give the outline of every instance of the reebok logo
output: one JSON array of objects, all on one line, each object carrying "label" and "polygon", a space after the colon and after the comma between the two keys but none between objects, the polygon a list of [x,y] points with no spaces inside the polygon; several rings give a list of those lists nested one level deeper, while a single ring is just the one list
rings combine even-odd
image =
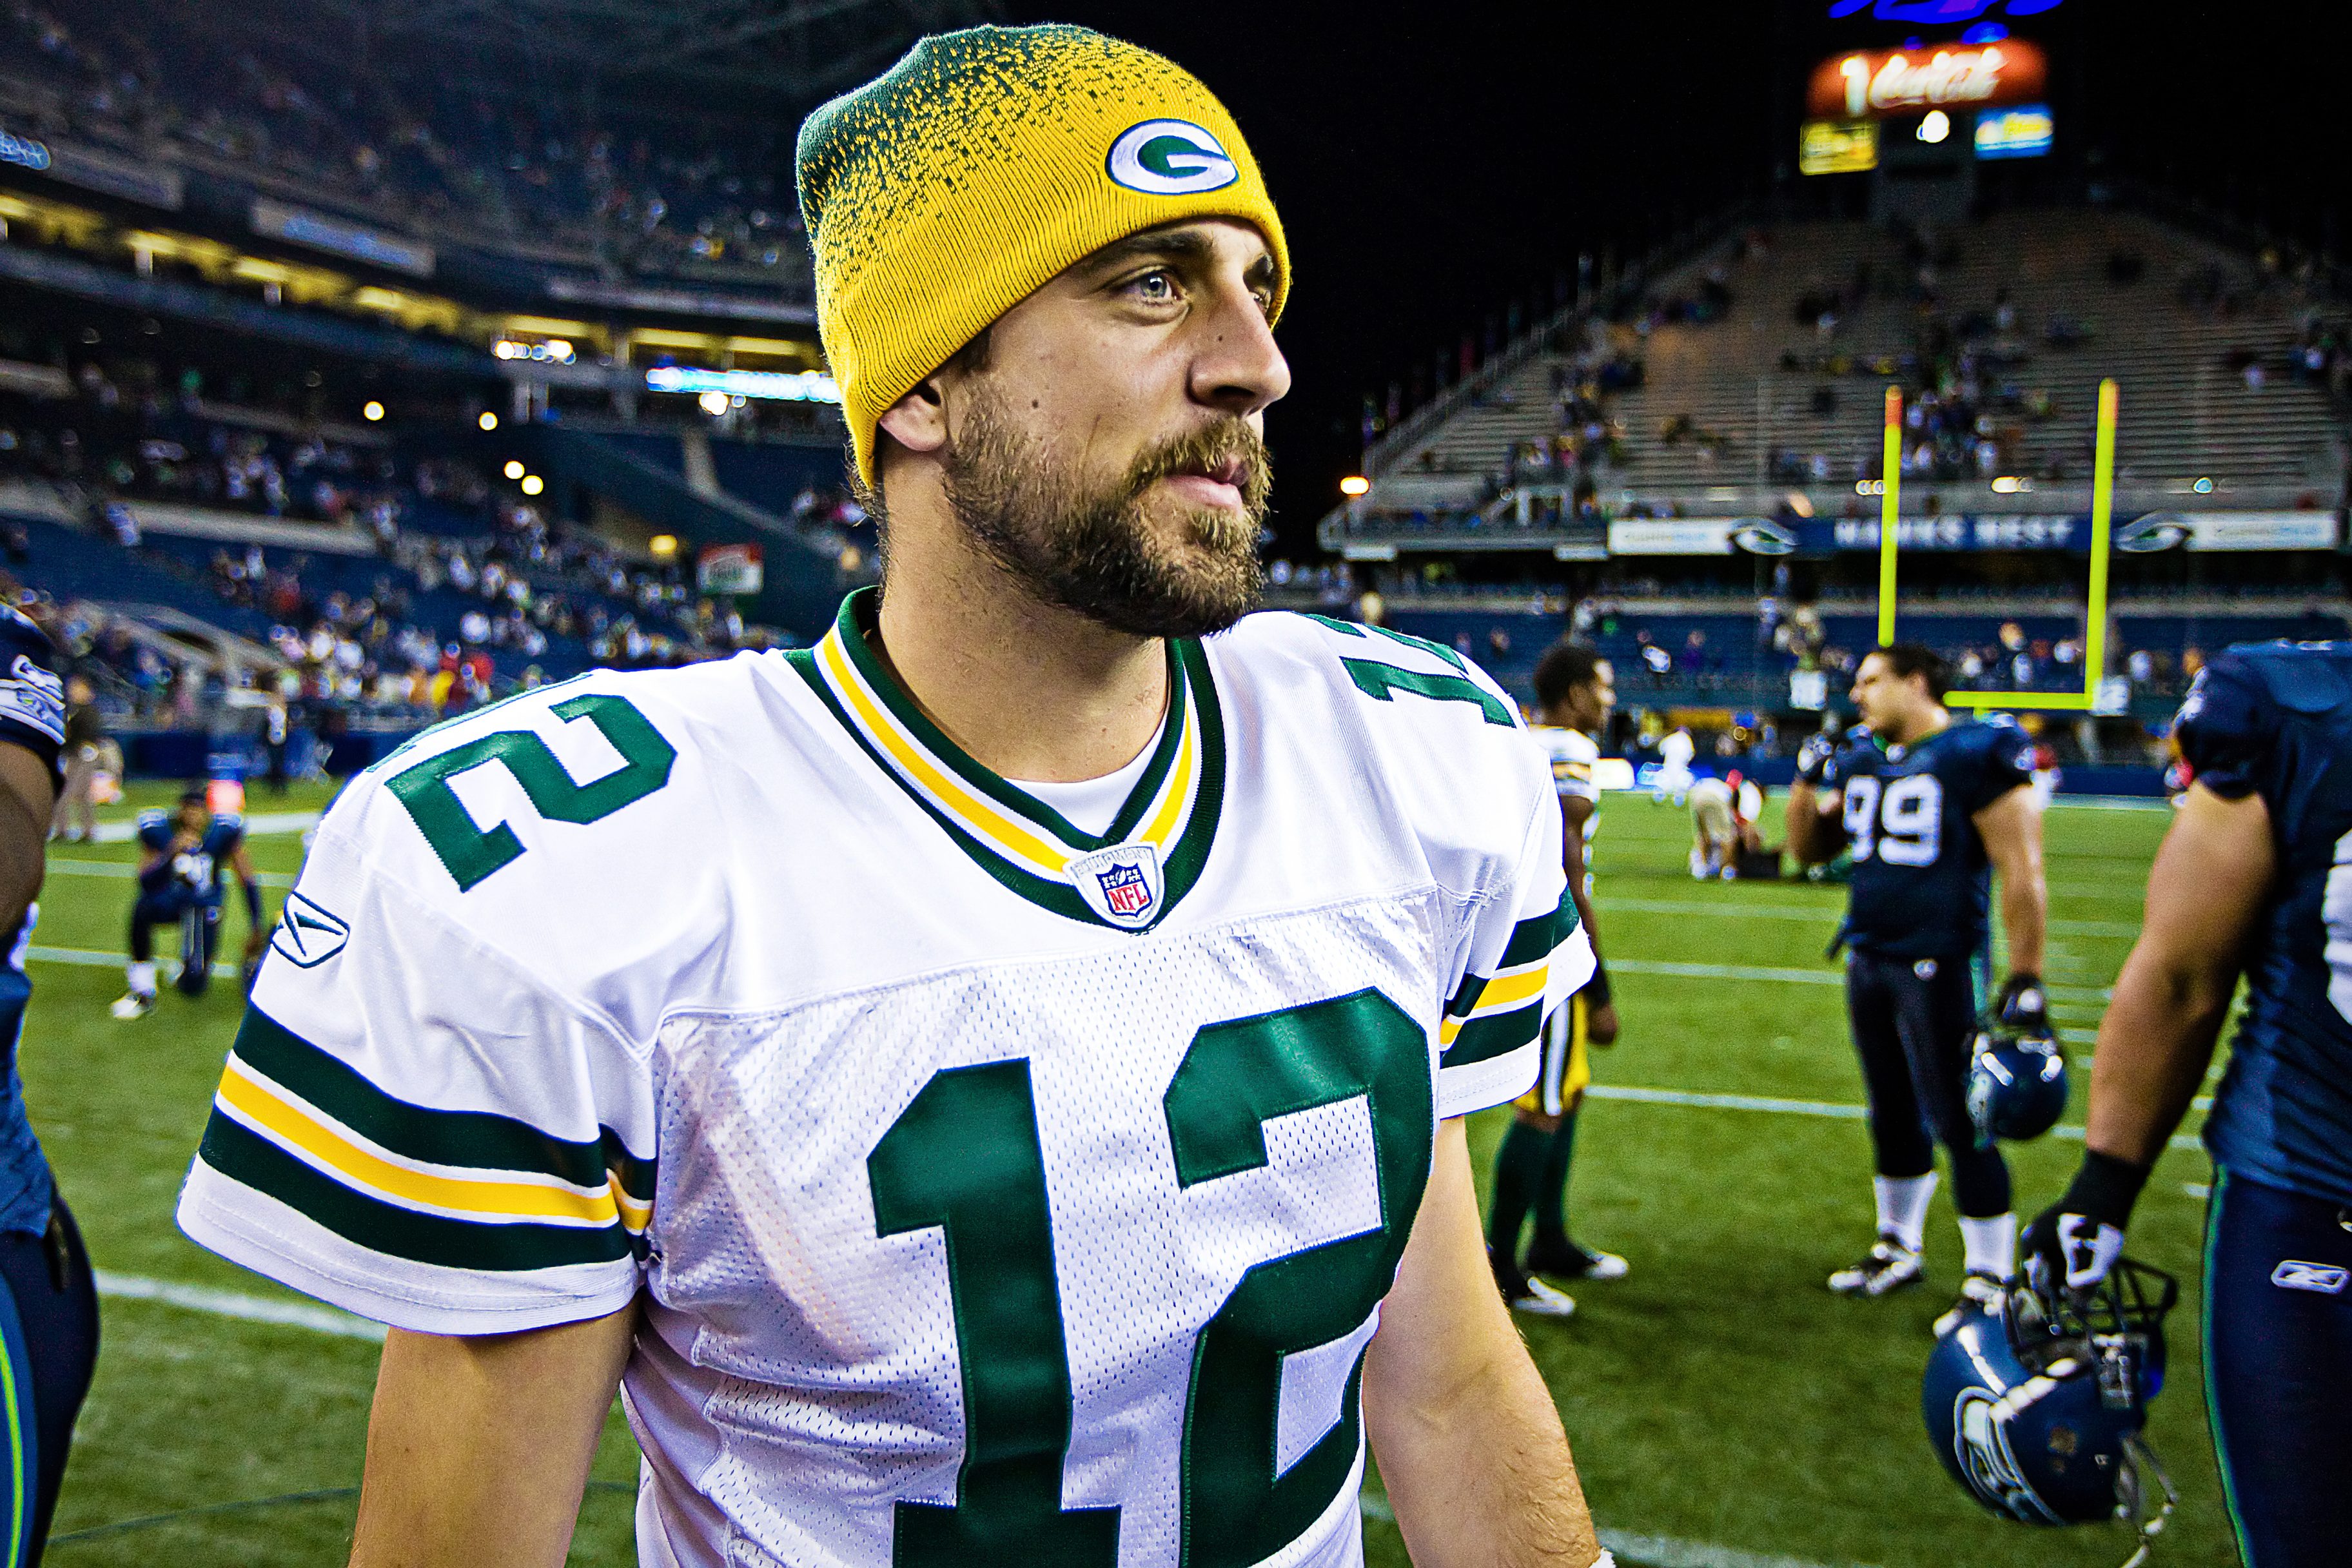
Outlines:
[{"label": "reebok logo", "polygon": [[2270,1277],[2271,1283],[2280,1288],[2333,1295],[2342,1294],[2352,1277],[2352,1271],[2344,1268],[2290,1259],[2280,1261]]},{"label": "reebok logo", "polygon": [[1170,195],[1212,192],[1234,183],[1240,178],[1235,163],[1213,135],[1197,124],[1177,120],[1154,120],[1137,124],[1121,134],[1111,148],[1106,164],[1108,175],[1116,184],[1145,194]]},{"label": "reebok logo", "polygon": [[346,945],[350,931],[349,923],[299,892],[289,892],[270,942],[271,950],[298,967],[312,968],[337,955]]}]

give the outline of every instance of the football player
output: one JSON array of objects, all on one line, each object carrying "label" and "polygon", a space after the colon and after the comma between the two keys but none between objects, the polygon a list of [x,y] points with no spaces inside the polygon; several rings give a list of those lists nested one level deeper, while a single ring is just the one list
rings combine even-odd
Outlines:
[{"label": "football player", "polygon": [[6,1398],[0,1405],[14,1462],[0,1469],[6,1562],[30,1563],[41,1557],[81,1405],[91,1380],[98,1349],[99,1310],[90,1261],[30,1122],[16,1063],[30,990],[23,958],[38,911],[34,900],[43,880],[45,842],[62,772],[59,757],[66,732],[63,683],[53,670],[53,647],[39,627],[12,608],[0,607],[0,930],[6,931],[5,960],[0,963],[0,1045],[5,1045],[5,1073],[0,1073],[0,1356],[5,1356]]},{"label": "football player", "polygon": [[[1549,751],[1562,822],[1562,858],[1566,883],[1594,952],[1593,976],[1546,1022],[1543,1068],[1537,1084],[1515,1102],[1514,1118],[1497,1150],[1488,1229],[1489,1258],[1498,1286],[1515,1309],[1539,1315],[1568,1316],[1574,1311],[1574,1300],[1534,1275],[1605,1279],[1622,1277],[1629,1267],[1621,1256],[1583,1247],[1569,1237],[1564,1200],[1579,1104],[1591,1078],[1587,1048],[1613,1044],[1619,1030],[1593,921],[1588,846],[1598,826],[1597,735],[1605,730],[1614,700],[1612,667],[1588,646],[1564,641],[1546,652],[1534,669],[1538,723],[1532,731]],[[1534,1242],[1524,1258],[1519,1255],[1520,1236],[1531,1211],[1534,1217]]]},{"label": "football player", "polygon": [[1789,849],[1805,862],[1819,862],[1851,848],[1850,908],[1843,925],[1850,1020],[1865,1084],[1875,1167],[1876,1239],[1860,1261],[1830,1276],[1832,1291],[1874,1297],[1918,1282],[1926,1209],[1936,1183],[1933,1146],[1941,1142],[1951,1167],[1967,1270],[1955,1305],[1936,1321],[1939,1336],[1973,1310],[1995,1310],[2013,1273],[2016,1230],[2009,1171],[1994,1141],[1980,1137],[1967,1107],[1969,1047],[1979,1012],[1972,960],[1987,944],[1990,872],[1998,871],[2011,970],[1998,1002],[2003,1026],[2037,1035],[2048,1029],[2040,973],[2047,900],[2042,860],[2040,809],[2032,792],[2032,741],[2010,721],[1956,721],[1944,702],[1949,674],[1940,656],[1918,645],[1895,645],[1869,653],[1859,665],[1852,694],[1870,737],[1837,745],[1819,736],[1802,751],[1788,806]]},{"label": "football player", "polygon": [[322,823],[229,1061],[178,1215],[194,1238],[281,1280],[387,1323],[352,1554],[360,1565],[560,1563],[616,1383],[645,1456],[636,1529],[646,1563],[787,1563],[861,1568],[1358,1562],[1367,1436],[1407,1543],[1420,1562],[1585,1565],[1601,1560],[1559,1420],[1487,1270],[1461,1119],[1535,1081],[1542,1020],[1591,974],[1544,758],[1500,688],[1450,650],[1360,626],[1252,609],[1267,474],[1262,416],[1290,382],[1271,331],[1291,280],[1283,229],[1238,128],[1204,86],[1163,58],[1083,28],[1046,26],[937,36],[803,126],[796,181],[815,256],[819,322],[886,567],[814,647],[659,671],[593,673],[428,731],[352,784]]},{"label": "football player", "polygon": [[2179,713],[2174,735],[2190,782],[2149,875],[2144,924],[2097,1031],[2084,1160],[2066,1194],[2029,1228],[2027,1266],[2053,1285],[2088,1291],[2114,1267],[2137,1196],[2198,1091],[2242,974],[2248,1002],[2203,1132],[2214,1163],[2204,1262],[2205,1377],[2224,1496],[2246,1568],[2313,1568],[2342,1563],[2352,1531],[2352,644],[2277,644],[2232,647],[2201,671]]},{"label": "football player", "polygon": [[138,890],[129,919],[128,991],[111,1006],[112,1016],[127,1022],[146,1016],[153,1008],[157,994],[152,933],[156,925],[177,923],[181,929],[181,965],[174,984],[185,996],[202,996],[208,986],[226,894],[223,868],[235,872],[242,889],[248,920],[245,958],[248,968],[259,958],[267,937],[259,882],[247,853],[241,816],[211,812],[205,785],[194,783],[183,791],[173,813],[148,809],[137,818],[137,837],[143,851],[138,871]]}]

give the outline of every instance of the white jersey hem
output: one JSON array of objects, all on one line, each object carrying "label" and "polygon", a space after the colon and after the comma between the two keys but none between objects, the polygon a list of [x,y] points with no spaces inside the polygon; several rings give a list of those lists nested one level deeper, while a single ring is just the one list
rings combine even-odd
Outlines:
[{"label": "white jersey hem", "polygon": [[1517,1099],[1533,1086],[1541,1068],[1540,1034],[1527,1044],[1499,1057],[1444,1070],[1439,1076],[1435,1115],[1441,1121],[1453,1119]]},{"label": "white jersey hem", "polygon": [[[502,1300],[426,1300],[386,1290],[381,1273],[382,1259],[353,1247],[354,1263],[362,1268],[372,1260],[378,1273],[373,1279],[300,1243],[295,1232],[320,1227],[298,1212],[214,1172],[198,1159],[181,1196],[174,1219],[184,1235],[219,1256],[331,1305],[376,1322],[412,1331],[460,1335],[513,1332],[598,1318],[626,1307],[638,1292],[637,1272],[632,1265],[628,1288],[583,1293],[544,1289]],[[233,1205],[207,1190],[218,1183],[235,1194]],[[257,1210],[273,1208],[281,1224],[274,1228]]]}]

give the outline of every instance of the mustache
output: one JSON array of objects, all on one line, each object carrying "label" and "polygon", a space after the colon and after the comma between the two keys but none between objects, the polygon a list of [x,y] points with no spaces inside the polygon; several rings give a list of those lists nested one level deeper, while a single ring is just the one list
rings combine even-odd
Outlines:
[{"label": "mustache", "polygon": [[1160,479],[1185,473],[1213,473],[1231,464],[1238,469],[1233,480],[1241,492],[1245,509],[1253,519],[1264,516],[1270,490],[1270,455],[1261,435],[1239,416],[1227,416],[1194,430],[1154,443],[1140,453],[1129,468],[1129,495],[1137,498]]}]

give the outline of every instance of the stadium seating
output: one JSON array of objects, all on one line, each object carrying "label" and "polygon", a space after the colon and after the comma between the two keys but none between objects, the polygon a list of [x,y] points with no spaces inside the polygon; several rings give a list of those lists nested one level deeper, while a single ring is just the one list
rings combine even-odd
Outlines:
[{"label": "stadium seating", "polygon": [[[1953,234],[1948,254],[1864,222],[1790,224],[1727,239],[1657,285],[1661,295],[1689,289],[1712,272],[1726,279],[1730,304],[1716,320],[1570,323],[1568,348],[1639,356],[1641,381],[1608,398],[1615,455],[1600,487],[1605,504],[1690,513],[1788,486],[1791,460],[1831,490],[1877,472],[1881,388],[1891,380],[1916,394],[1923,375],[1922,338],[1931,331],[1973,341],[1986,363],[1984,402],[2001,433],[2001,474],[2083,480],[2098,380],[2114,375],[2123,386],[2117,480],[2153,490],[2210,478],[2208,495],[2332,503],[2342,482],[2346,444],[2326,390],[2299,362],[2305,300],[2260,263],[2133,212],[2025,210],[1998,214]],[[1553,388],[1574,360],[1558,352],[1535,356],[1427,432],[1372,457],[1375,504],[1475,506],[1508,483],[1514,449],[1549,442],[1560,425]],[[2038,510],[2030,491],[2001,500],[1976,486],[1969,509]]]}]

